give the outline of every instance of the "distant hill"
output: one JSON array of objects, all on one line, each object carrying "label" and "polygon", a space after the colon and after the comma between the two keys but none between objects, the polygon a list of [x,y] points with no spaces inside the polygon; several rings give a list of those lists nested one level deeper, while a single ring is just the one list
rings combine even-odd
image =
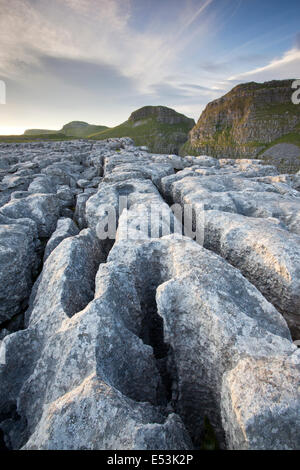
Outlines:
[{"label": "distant hill", "polygon": [[195,121],[181,114],[170,108],[162,106],[145,106],[133,112],[127,121],[117,126],[98,133],[92,134],[89,137],[93,139],[101,140],[114,137],[131,137],[134,141],[136,145],[144,145],[148,146],[151,152],[164,153],[178,153],[179,149],[186,141],[188,137],[188,133],[194,125]]},{"label": "distant hill", "polygon": [[63,126],[61,130],[54,130],[32,129],[26,130],[24,133],[25,136],[29,136],[52,135],[62,135],[70,137],[83,138],[87,138],[91,134],[92,134],[106,130],[109,127],[98,125],[92,125],[82,121],[73,121]]},{"label": "distant hill", "polygon": [[92,125],[85,122],[77,121],[73,121],[63,126],[61,132],[68,136],[81,137],[88,137],[89,135],[109,129],[107,126],[97,125]]},{"label": "distant hill", "polygon": [[60,131],[44,129],[29,129],[24,132],[24,135],[32,136],[43,135],[57,134],[61,132]]},{"label": "distant hill", "polygon": [[[189,139],[180,150],[181,155],[194,154],[192,155],[206,154],[219,157],[244,158],[262,157],[271,163],[275,157],[277,166],[283,171],[291,172],[300,169],[300,105],[292,104],[291,97],[293,91],[291,87],[293,80],[280,80],[261,83],[252,82],[238,85],[224,96],[208,104],[194,127],[189,134]],[[278,144],[289,144],[289,146],[283,145],[278,146]],[[288,155],[284,154],[288,151]]]},{"label": "distant hill", "polygon": [[[0,143],[22,143],[40,141],[58,141],[71,140],[71,138],[63,134],[56,132],[52,133],[44,134],[37,134],[29,135],[31,134],[23,135],[0,135]],[[43,132],[47,132],[46,130]]]}]

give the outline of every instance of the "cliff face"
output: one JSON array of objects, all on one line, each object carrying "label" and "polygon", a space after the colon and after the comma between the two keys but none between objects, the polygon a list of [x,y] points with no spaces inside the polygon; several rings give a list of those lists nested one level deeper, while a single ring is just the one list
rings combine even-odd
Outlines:
[{"label": "cliff face", "polygon": [[215,156],[246,157],[253,157],[265,150],[271,145],[282,142],[289,143],[300,143],[300,107],[291,102],[292,90],[292,80],[266,82],[262,84],[253,82],[239,85],[234,88],[224,96],[208,104],[195,126],[190,133],[189,142],[182,149],[182,154],[193,153],[205,153]]},{"label": "cliff face", "polygon": [[130,115],[129,119],[120,125],[115,127],[91,136],[94,139],[101,139],[127,137],[131,137],[134,141],[136,145],[146,145],[152,152],[161,153],[178,153],[181,146],[187,141],[189,132],[195,124],[194,120],[183,115],[170,108],[162,106],[145,106],[135,111]]}]

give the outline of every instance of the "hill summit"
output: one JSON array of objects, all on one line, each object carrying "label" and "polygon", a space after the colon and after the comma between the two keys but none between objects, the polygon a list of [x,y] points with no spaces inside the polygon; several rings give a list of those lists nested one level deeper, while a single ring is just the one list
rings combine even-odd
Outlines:
[{"label": "hill summit", "polygon": [[155,117],[157,121],[162,123],[169,124],[176,124],[185,123],[189,125],[194,125],[195,121],[193,119],[189,118],[184,115],[179,113],[172,109],[164,106],[145,106],[133,112],[129,118],[131,120],[137,122],[141,119],[146,119],[150,117]]},{"label": "hill summit", "polygon": [[163,153],[178,153],[179,149],[188,139],[188,133],[195,124],[194,120],[183,115],[170,108],[163,106],[145,106],[132,113],[127,121],[117,126],[91,136],[91,138],[103,140],[109,138],[131,137],[134,141],[136,145],[146,145],[152,152]]},{"label": "hill summit", "polygon": [[102,131],[109,128],[107,126],[97,125],[92,125],[83,121],[71,121],[63,126],[62,129],[58,130],[33,129],[29,129],[24,132],[24,135],[29,136],[47,136],[51,135],[64,136],[70,137],[85,138],[89,136],[89,135],[93,133]]}]

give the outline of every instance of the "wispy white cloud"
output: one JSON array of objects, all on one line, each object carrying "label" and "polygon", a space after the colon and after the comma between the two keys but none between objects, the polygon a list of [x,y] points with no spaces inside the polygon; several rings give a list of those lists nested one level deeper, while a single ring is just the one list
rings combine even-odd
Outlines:
[{"label": "wispy white cloud", "polygon": [[[140,48],[144,47],[146,41],[137,34],[133,35],[128,28],[129,10],[129,0],[105,0],[59,0],[31,2],[30,0],[0,0],[1,13],[0,22],[1,40],[2,44],[1,51],[1,65],[9,68],[13,57],[21,57],[23,61],[30,62],[36,60],[36,56],[44,54],[73,59],[98,60],[102,61],[124,63],[124,53],[133,48],[133,42],[139,40]],[[12,70],[16,72],[15,65]]]},{"label": "wispy white cloud", "polygon": [[[190,102],[196,102],[209,92],[205,90],[199,91],[180,85],[194,80],[188,72],[182,71],[179,81],[175,78],[178,68],[178,62],[185,48],[197,37],[198,43],[204,42],[209,31],[213,31],[215,12],[208,9],[217,0],[189,0],[174,2],[178,7],[168,10],[168,22],[160,26],[162,4],[158,3],[157,8],[151,12],[152,22],[144,18],[144,24],[135,25],[132,16],[134,12],[134,0],[50,0],[9,0],[0,0],[0,78],[5,78],[13,84],[9,86],[10,98],[13,93],[19,105],[6,107],[5,123],[19,121],[20,112],[17,119],[14,111],[18,108],[34,110],[34,101],[39,91],[40,97],[35,105],[40,115],[41,107],[50,109],[54,95],[60,98],[61,105],[67,110],[79,103],[78,99],[74,102],[77,87],[81,102],[86,98],[87,106],[92,107],[88,102],[95,93],[95,101],[98,105],[100,97],[103,106],[107,106],[103,91],[106,86],[112,104],[123,99],[130,94],[128,101],[155,104],[160,103],[169,105],[183,102],[184,97]],[[106,109],[103,113],[107,117],[111,111]],[[115,83],[119,83],[118,90],[114,91]],[[105,123],[112,124],[121,118],[116,116],[116,121]],[[84,86],[84,74],[86,74],[86,83]]]},{"label": "wispy white cloud", "polygon": [[[300,38],[296,39],[295,47],[282,56],[266,63],[270,56],[264,54],[259,46],[282,41],[284,34],[274,34],[266,28],[264,35],[250,36],[235,47],[224,49],[217,37],[243,4],[241,0],[113,0],[0,0],[0,79],[7,79],[9,101],[14,94],[14,106],[6,105],[3,125],[18,124],[31,112],[32,116],[51,115],[51,105],[53,120],[57,120],[56,108],[60,107],[60,119],[82,119],[86,111],[85,119],[112,125],[126,118],[135,106],[147,104],[164,104],[197,118],[206,103],[222,95],[232,87],[233,81],[265,80],[299,75]],[[135,14],[138,5],[140,16],[137,21]],[[39,122],[31,122],[30,127],[40,126]],[[45,127],[53,127],[52,123],[45,122]],[[216,49],[214,39],[218,45]]]},{"label": "wispy white cloud", "polygon": [[298,78],[300,74],[300,49],[295,47],[285,53],[282,57],[274,59],[269,63],[262,67],[256,68],[240,74],[232,76],[227,79],[230,81],[247,81],[251,80],[260,81],[266,81],[270,80],[275,79]]},{"label": "wispy white cloud", "polygon": [[[206,9],[215,0],[203,0],[197,11],[191,10],[187,17],[185,9],[161,30],[160,34],[148,30],[144,32],[133,28],[130,23],[131,13],[131,0],[50,0],[41,0],[34,2],[27,0],[0,0],[0,33],[1,41],[0,64],[0,73],[10,76],[15,76],[22,72],[22,64],[37,65],[42,55],[100,63],[105,63],[117,67],[126,76],[135,77],[140,87],[144,91],[156,81],[160,80],[169,71],[177,55],[189,42],[188,30],[194,21],[204,15]],[[203,17],[203,31],[208,29]]]},{"label": "wispy white cloud", "polygon": [[205,0],[197,10],[188,17],[187,16],[186,20],[181,27],[177,34],[179,36],[184,32],[198,19],[213,2],[215,0]]}]

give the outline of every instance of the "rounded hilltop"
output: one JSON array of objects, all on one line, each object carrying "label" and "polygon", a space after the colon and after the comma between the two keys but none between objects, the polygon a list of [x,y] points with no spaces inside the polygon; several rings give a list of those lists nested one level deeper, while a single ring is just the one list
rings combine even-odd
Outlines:
[{"label": "rounded hilltop", "polygon": [[189,132],[195,124],[194,120],[183,115],[170,108],[158,105],[160,106],[145,106],[132,112],[128,120],[117,126],[91,136],[92,139],[102,140],[113,137],[116,138],[125,137],[129,137],[133,139],[136,145],[146,145],[151,152],[160,153],[170,153],[177,154],[181,146],[187,141]]},{"label": "rounded hilltop", "polygon": [[130,115],[129,120],[132,121],[139,121],[139,120],[153,117],[157,119],[158,122],[169,124],[174,124],[185,123],[189,124],[193,127],[195,123],[194,119],[186,117],[185,115],[181,114],[170,108],[163,106],[159,105],[157,106],[145,106],[135,111]]}]

